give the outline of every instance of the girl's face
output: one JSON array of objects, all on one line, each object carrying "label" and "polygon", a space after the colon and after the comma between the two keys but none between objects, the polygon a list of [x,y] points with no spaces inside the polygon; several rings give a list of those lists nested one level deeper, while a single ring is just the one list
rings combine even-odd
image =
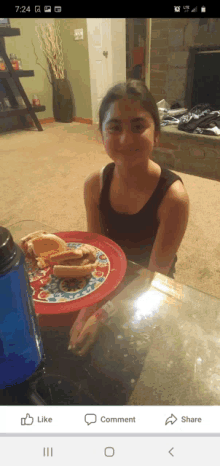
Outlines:
[{"label": "girl's face", "polygon": [[140,163],[150,157],[152,151],[155,145],[157,145],[159,140],[159,133],[155,131],[155,124],[151,114],[141,107],[140,102],[133,99],[124,98],[111,104],[105,116],[102,127],[102,137],[105,149],[110,158],[114,161],[132,164]]}]

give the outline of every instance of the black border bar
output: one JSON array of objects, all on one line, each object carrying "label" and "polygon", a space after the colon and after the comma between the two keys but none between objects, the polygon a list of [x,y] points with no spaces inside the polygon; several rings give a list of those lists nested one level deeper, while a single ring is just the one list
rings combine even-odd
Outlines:
[{"label": "black border bar", "polygon": [[[193,3],[186,5],[178,5],[178,1],[171,5],[166,2],[151,2],[152,4],[140,2],[140,9],[137,4],[137,8],[129,8],[127,3],[125,14],[126,18],[133,18],[134,15],[137,18],[156,18],[160,19],[165,18],[169,19],[188,18],[220,18],[220,3],[212,3],[204,1],[204,5],[197,5]],[[52,2],[49,1],[44,3],[29,4],[27,3],[24,7],[24,3],[18,4],[20,2],[13,2],[14,4],[10,2],[2,2],[1,7],[1,15],[10,18],[85,18],[85,5],[78,4],[76,9],[76,4],[72,2],[64,2],[59,0]],[[86,8],[86,17],[91,18],[101,17],[118,18],[116,8],[97,8],[97,14],[94,16],[94,8],[91,2]],[[51,11],[44,12],[45,7],[51,7]],[[62,11],[57,11],[59,6]],[[112,16],[108,13],[114,13]]]}]

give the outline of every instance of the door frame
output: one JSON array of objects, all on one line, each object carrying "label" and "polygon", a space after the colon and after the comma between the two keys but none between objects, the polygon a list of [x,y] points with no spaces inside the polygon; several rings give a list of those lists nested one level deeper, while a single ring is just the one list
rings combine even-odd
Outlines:
[{"label": "door frame", "polygon": [[149,90],[150,90],[150,62],[151,48],[151,44],[152,24],[152,19],[150,18],[146,18],[146,38],[145,57],[145,83]]},{"label": "door frame", "polygon": [[[90,82],[91,96],[92,116],[92,120],[93,124],[97,124],[97,108],[96,85],[95,87],[96,78],[95,69],[92,65],[91,56],[92,41],[91,37],[92,33],[92,27],[90,30],[90,26],[89,22],[90,18],[86,18],[87,24],[88,49],[89,55]],[[146,18],[146,33],[145,56],[145,83],[150,91],[150,62],[151,46],[151,42],[152,18]],[[103,46],[108,52],[108,79],[107,88],[108,88],[115,84],[113,77],[115,73],[113,68],[114,56],[114,52],[117,57],[118,51],[118,46],[117,41],[109,40],[108,45],[106,42],[106,37]],[[123,63],[124,68],[121,75],[126,78],[126,18],[114,19],[116,18],[109,18],[109,24],[110,32],[113,38],[114,26],[114,21],[119,21],[123,20],[124,22],[125,38],[124,36],[125,55]]]}]

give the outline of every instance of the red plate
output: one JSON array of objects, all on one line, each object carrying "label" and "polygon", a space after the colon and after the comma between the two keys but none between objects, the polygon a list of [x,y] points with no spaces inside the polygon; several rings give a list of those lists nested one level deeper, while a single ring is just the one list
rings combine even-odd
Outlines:
[{"label": "red plate", "polygon": [[[31,276],[31,285],[33,292],[33,296],[36,314],[45,314],[50,315],[55,314],[68,313],[78,311],[84,307],[92,306],[107,297],[112,291],[116,289],[123,279],[125,275],[127,267],[127,260],[124,252],[115,242],[101,235],[92,233],[84,232],[65,232],[53,233],[64,240],[68,243],[80,243],[94,245],[99,251],[100,262],[103,259],[101,266],[101,270],[98,266],[97,272],[90,278],[92,285],[87,281],[85,290],[90,288],[89,294],[83,296],[79,296],[85,293],[82,282],[81,288],[75,293],[69,293],[66,284],[68,281],[55,278],[52,274],[52,267],[42,271],[44,275],[39,278]],[[59,286],[59,292],[54,294],[54,300],[59,302],[51,302],[51,295],[53,301],[53,294],[51,294],[51,290],[55,289],[56,291]],[[50,302],[41,302],[47,295],[50,297]],[[50,282],[50,294],[47,290],[47,282]],[[60,302],[65,299],[67,293],[69,297],[67,302]],[[65,292],[63,293],[64,299],[62,296],[63,288]],[[97,288],[92,290],[92,286]],[[99,281],[104,280],[101,284]],[[103,256],[100,251],[104,253]],[[101,278],[99,279],[99,274]]]}]

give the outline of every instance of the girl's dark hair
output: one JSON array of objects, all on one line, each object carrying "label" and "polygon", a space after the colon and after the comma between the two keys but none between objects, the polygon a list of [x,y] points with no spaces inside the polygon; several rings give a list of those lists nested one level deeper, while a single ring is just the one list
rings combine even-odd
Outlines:
[{"label": "girl's dark hair", "polygon": [[108,111],[109,107],[113,102],[121,99],[127,96],[127,97],[131,98],[135,96],[140,102],[142,107],[151,114],[154,120],[155,124],[155,131],[158,131],[160,134],[160,119],[157,105],[151,93],[147,87],[142,81],[134,79],[130,79],[125,82],[118,83],[109,89],[102,101],[99,110],[99,130],[102,135],[102,126],[105,116],[106,112]]}]

